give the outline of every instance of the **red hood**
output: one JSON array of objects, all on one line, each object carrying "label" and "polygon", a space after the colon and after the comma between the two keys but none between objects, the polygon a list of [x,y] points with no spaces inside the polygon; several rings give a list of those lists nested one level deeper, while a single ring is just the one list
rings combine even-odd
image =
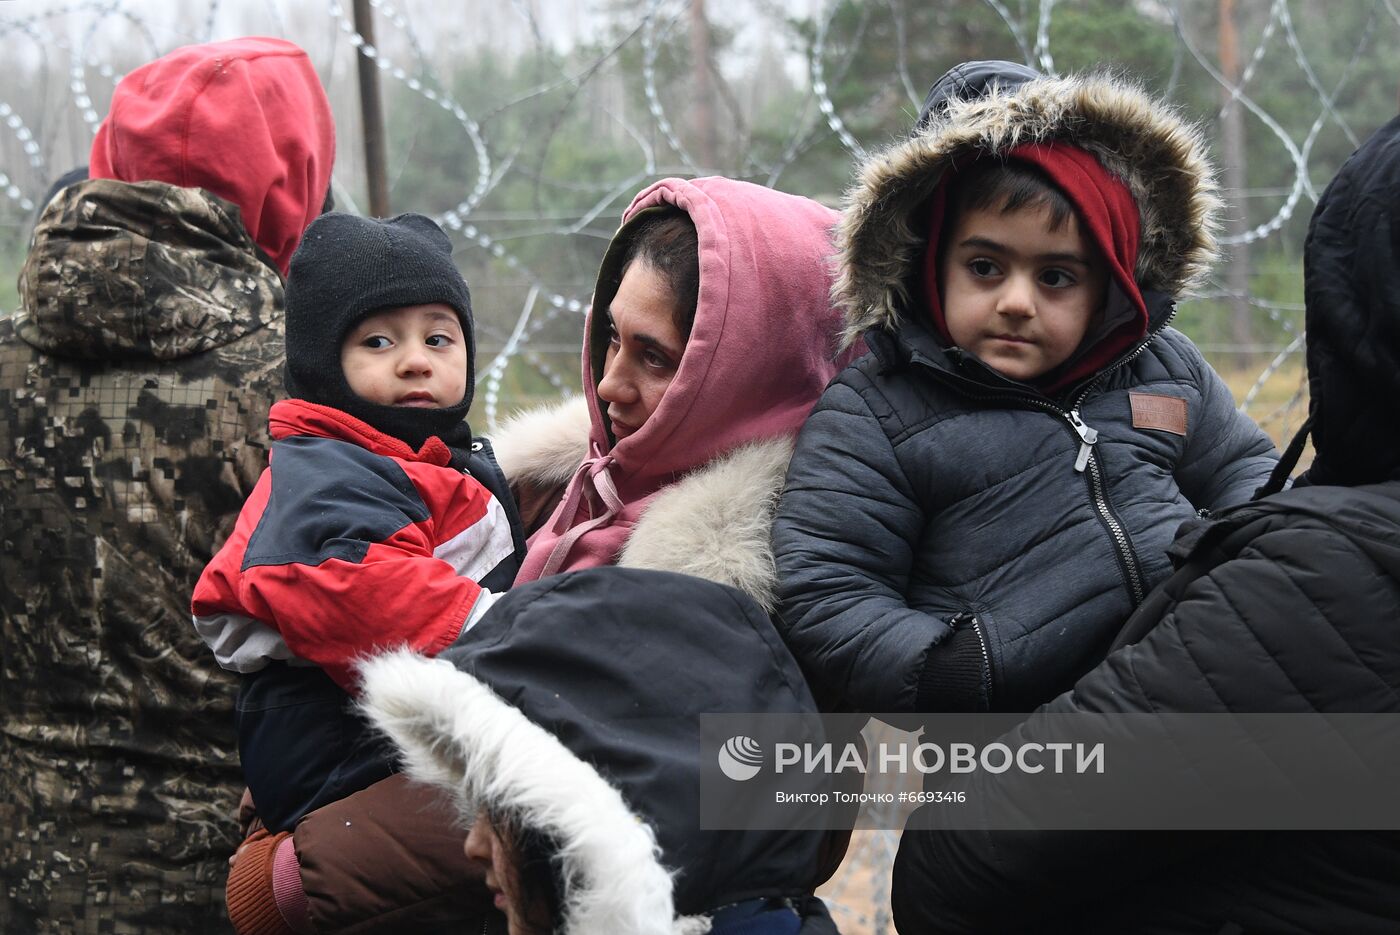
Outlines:
[{"label": "red hood", "polygon": [[108,115],[98,130],[90,155],[90,176],[130,182],[157,181],[180,187],[202,188],[239,206],[248,235],[270,256],[284,276],[304,228],[321,212],[329,186],[335,148],[334,122],[324,90],[305,52],[290,42],[272,38],[245,38],[230,41],[183,47],[126,75],[115,89]]}]

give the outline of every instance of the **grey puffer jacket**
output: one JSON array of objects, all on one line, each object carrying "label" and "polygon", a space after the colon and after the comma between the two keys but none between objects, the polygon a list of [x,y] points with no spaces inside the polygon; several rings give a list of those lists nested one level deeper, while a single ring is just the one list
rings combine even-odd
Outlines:
[{"label": "grey puffer jacket", "polygon": [[[1112,637],[1146,593],[1171,569],[1164,552],[1179,525],[1198,511],[1245,501],[1266,480],[1276,459],[1271,442],[1251,420],[1236,411],[1230,392],[1188,339],[1168,326],[1178,294],[1208,265],[1214,247],[1208,229],[1217,202],[1200,137],[1136,89],[1104,78],[1046,79],[950,104],[945,117],[869,161],[851,194],[840,231],[838,294],[847,315],[849,336],[864,335],[872,352],[840,374],[818,404],[799,439],[774,528],[783,632],[825,707],[872,711],[1027,710],[1067,688],[1103,656]],[[926,241],[924,206],[950,162],[974,152],[1004,153],[1023,143],[1063,139],[1089,151],[1130,186],[1141,215],[1142,241],[1135,274],[1149,308],[1147,335],[1093,375],[1052,396],[1002,376],[934,336],[913,287]]]}]

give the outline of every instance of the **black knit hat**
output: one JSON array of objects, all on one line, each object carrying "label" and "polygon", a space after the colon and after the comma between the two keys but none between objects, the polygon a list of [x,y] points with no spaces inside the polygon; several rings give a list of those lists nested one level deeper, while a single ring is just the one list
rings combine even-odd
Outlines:
[{"label": "black knit hat", "polygon": [[[333,212],[322,215],[308,227],[292,259],[286,289],[286,344],[285,387],[292,397],[340,409],[417,449],[431,436],[442,437],[450,446],[462,433],[473,396],[475,346],[470,296],[467,284],[452,260],[451,240],[435,222],[419,214],[405,214],[385,220]],[[458,313],[466,343],[468,367],[465,398],[455,406],[433,409],[388,406],[370,402],[352,392],[340,363],[343,339],[362,319],[380,310],[443,302]]]}]

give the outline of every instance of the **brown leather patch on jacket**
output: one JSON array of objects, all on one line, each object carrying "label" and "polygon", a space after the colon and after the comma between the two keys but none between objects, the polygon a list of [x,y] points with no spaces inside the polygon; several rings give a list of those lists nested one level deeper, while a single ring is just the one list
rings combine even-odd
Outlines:
[{"label": "brown leather patch on jacket", "polygon": [[1187,435],[1188,417],[1188,405],[1186,400],[1172,396],[1130,392],[1129,396],[1131,407],[1134,427],[1140,429],[1151,429],[1160,430],[1183,436]]}]

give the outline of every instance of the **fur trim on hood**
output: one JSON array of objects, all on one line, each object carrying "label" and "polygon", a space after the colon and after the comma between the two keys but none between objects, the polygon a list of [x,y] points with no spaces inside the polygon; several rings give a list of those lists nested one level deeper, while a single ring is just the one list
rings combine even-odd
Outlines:
[{"label": "fur trim on hood", "polygon": [[407,774],[420,781],[452,790],[455,803],[467,825],[483,806],[501,815],[529,815],[533,826],[568,845],[561,849],[563,879],[576,881],[567,893],[560,928],[571,935],[698,935],[710,929],[707,917],[675,918],[672,877],[660,863],[660,850],[651,827],[631,811],[620,792],[555,737],[498,696],[482,682],[441,659],[431,660],[402,651],[371,659],[362,665],[364,709],[375,725],[392,739],[402,753]]},{"label": "fur trim on hood", "polygon": [[512,587],[462,639],[431,662],[401,652],[362,663],[362,703],[369,718],[396,743],[412,776],[447,789],[467,817],[483,810],[519,832],[540,832],[554,860],[561,891],[554,929],[571,935],[706,932],[710,916],[747,899],[792,900],[791,909],[818,923],[810,931],[834,932],[819,902],[806,899],[823,865],[825,834],[816,830],[701,827],[702,801],[725,809],[725,800],[705,791],[708,780],[726,783],[700,714],[797,715],[807,724],[818,709],[799,667],[766,612],[737,590],[684,574],[597,566]]},{"label": "fur trim on hood", "polygon": [[[776,570],[771,547],[771,523],[793,449],[793,440],[783,437],[743,445],[690,472],[662,490],[649,503],[632,530],[617,562],[619,566],[680,572],[740,589],[770,613],[775,607]],[[573,398],[512,417],[492,439],[497,459],[511,486],[555,487],[568,482],[586,455],[590,424],[586,399]]]},{"label": "fur trim on hood", "polygon": [[771,545],[771,525],[794,446],[792,440],[784,438],[746,445],[701,467],[660,492],[647,507],[623,549],[618,562],[619,566],[679,572],[739,588],[770,613],[775,610],[776,567]]},{"label": "fur trim on hood", "polygon": [[548,488],[568,483],[578,466],[587,457],[590,415],[586,398],[576,394],[551,405],[545,405],[514,414],[490,437],[497,461],[511,486],[526,485]]},{"label": "fur trim on hood", "polygon": [[858,179],[849,192],[837,236],[839,273],[831,293],[846,317],[848,344],[874,326],[894,330],[910,300],[910,291],[928,238],[921,219],[927,202],[953,160],[975,154],[1003,154],[1024,144],[1062,140],[1092,153],[1107,170],[1127,183],[1141,215],[1141,241],[1135,273],[1139,287],[1179,296],[1197,285],[1216,258],[1215,232],[1221,202],[1203,133],[1134,83],[1104,74],[1031,80],[1015,88],[998,87],[981,99],[948,101],[946,115],[916,135],[869,157],[860,168]]}]

